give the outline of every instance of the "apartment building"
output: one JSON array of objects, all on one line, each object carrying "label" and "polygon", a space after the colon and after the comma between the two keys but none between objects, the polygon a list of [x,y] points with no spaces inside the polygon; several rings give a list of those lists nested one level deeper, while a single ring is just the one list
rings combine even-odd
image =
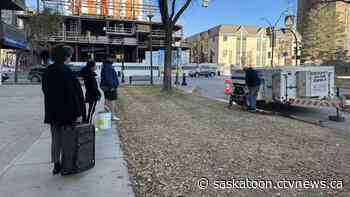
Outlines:
[{"label": "apartment building", "polygon": [[[221,65],[221,69],[225,74],[229,74],[232,66],[241,67],[246,65],[257,66],[271,66],[272,60],[271,40],[266,31],[266,27],[260,27],[236,25],[220,25],[200,33],[192,36],[186,39],[186,42],[190,43],[191,47],[191,51],[190,58],[192,63],[201,63],[205,62],[214,63]],[[295,39],[293,35],[289,33],[283,33],[280,31],[276,31],[276,43],[275,45],[273,65],[279,66],[288,65],[295,65],[295,56],[294,51],[295,43]],[[300,37],[298,34],[298,42],[300,42]]]}]

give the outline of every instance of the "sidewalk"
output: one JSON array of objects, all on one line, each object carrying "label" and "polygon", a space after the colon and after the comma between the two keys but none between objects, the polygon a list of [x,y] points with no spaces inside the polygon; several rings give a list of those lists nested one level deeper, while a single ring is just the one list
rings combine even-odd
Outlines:
[{"label": "sidewalk", "polygon": [[117,127],[109,130],[103,131],[96,135],[96,166],[92,169],[83,173],[70,176],[63,177],[59,175],[53,176],[51,172],[53,167],[50,163],[50,150],[51,138],[49,130],[45,130],[37,141],[25,152],[12,161],[10,165],[0,173],[0,197],[91,197],[114,197],[118,196],[127,197],[133,197],[134,195],[130,185],[127,167],[120,145]]}]

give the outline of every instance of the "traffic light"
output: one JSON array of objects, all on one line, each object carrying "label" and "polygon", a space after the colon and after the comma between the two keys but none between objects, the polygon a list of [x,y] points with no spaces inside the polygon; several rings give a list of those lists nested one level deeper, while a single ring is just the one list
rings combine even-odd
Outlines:
[{"label": "traffic light", "polygon": [[298,54],[298,49],[295,45],[294,47],[294,55],[297,56]]},{"label": "traffic light", "polygon": [[272,32],[274,32],[274,28],[272,27],[267,27],[266,30],[266,36],[272,36]]},{"label": "traffic light", "polygon": [[271,36],[271,27],[267,27],[266,30],[266,34],[267,36]]},{"label": "traffic light", "polygon": [[203,0],[202,6],[206,8],[208,7],[209,0]]},{"label": "traffic light", "polygon": [[280,29],[283,34],[287,33],[286,32],[286,29],[284,28],[282,28]]}]

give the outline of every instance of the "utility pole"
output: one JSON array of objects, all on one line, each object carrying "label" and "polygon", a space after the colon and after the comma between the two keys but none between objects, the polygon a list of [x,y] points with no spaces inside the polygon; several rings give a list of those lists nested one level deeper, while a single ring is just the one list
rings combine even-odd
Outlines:
[{"label": "utility pole", "polygon": [[125,58],[125,51],[124,46],[125,42],[124,44],[124,38],[122,41],[122,63],[121,72],[122,70],[121,75],[122,75],[121,78],[121,83],[125,83],[124,71],[125,67],[124,68]]},{"label": "utility pole", "polygon": [[149,37],[149,43],[150,59],[150,82],[152,86],[153,84],[153,46],[151,45],[153,45],[152,41],[153,43],[152,36],[153,36],[152,31],[153,31],[152,26],[152,19],[154,16],[152,12],[152,6],[151,8],[152,2],[153,1],[149,1],[149,6],[147,11],[147,15],[149,19],[149,23],[150,27],[149,28],[150,32]]},{"label": "utility pole", "polygon": [[268,37],[269,35],[270,39],[270,45],[272,50],[271,51],[271,64],[270,62],[272,69],[274,66],[274,57],[275,41],[276,37],[275,32],[275,27],[273,26],[269,26],[271,27],[266,28],[266,33]]},{"label": "utility pole", "polygon": [[150,27],[149,42],[150,59],[150,82],[152,86],[153,84],[153,53],[152,38],[153,34],[152,36],[152,20],[153,14],[150,14],[148,15],[149,19]]},{"label": "utility pole", "polygon": [[271,38],[271,45],[272,49],[271,56],[272,54],[271,61],[271,66],[273,69],[274,65],[274,53],[276,40],[276,36],[275,27],[270,28],[272,29]]},{"label": "utility pole", "polygon": [[40,0],[37,0],[37,14],[41,13],[40,12]]}]

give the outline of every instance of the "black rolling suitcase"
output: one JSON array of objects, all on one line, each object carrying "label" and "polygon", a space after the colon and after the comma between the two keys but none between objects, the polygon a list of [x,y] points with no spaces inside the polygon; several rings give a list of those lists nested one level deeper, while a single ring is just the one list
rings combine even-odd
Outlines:
[{"label": "black rolling suitcase", "polygon": [[95,129],[94,125],[87,123],[80,123],[64,131],[63,135],[62,144],[63,142],[62,151],[62,164],[61,175],[66,175],[79,173],[85,171],[94,167],[95,163]]}]

